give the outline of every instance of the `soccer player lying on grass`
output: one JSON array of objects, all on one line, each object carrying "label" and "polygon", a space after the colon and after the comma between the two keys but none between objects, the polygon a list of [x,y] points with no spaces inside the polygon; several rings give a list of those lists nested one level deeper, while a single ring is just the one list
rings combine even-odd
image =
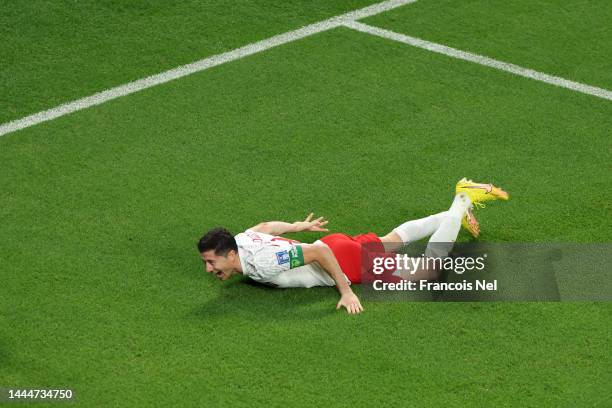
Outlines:
[{"label": "soccer player lying on grass", "polygon": [[[304,231],[327,232],[326,226],[328,222],[322,217],[314,219],[311,213],[305,220],[292,223],[277,221],[263,222],[235,236],[223,228],[216,228],[203,235],[198,244],[198,249],[207,273],[213,273],[219,280],[226,280],[236,274],[243,274],[259,282],[280,288],[326,286],[336,286],[341,296],[336,308],[344,307],[350,314],[363,312],[361,303],[350,287],[351,283],[362,283],[361,265],[363,245],[377,246],[376,252],[394,253],[410,243],[431,236],[425,252],[425,257],[444,258],[450,252],[462,225],[476,238],[480,232],[480,226],[473,213],[473,205],[492,200],[508,200],[508,193],[490,184],[476,183],[464,178],[457,183],[455,196],[449,210],[421,219],[406,222],[382,237],[369,233],[352,236],[336,233],[325,236],[310,245],[282,237],[284,233]],[[437,278],[437,271],[423,270],[419,271],[395,271],[394,278],[410,280]]]}]

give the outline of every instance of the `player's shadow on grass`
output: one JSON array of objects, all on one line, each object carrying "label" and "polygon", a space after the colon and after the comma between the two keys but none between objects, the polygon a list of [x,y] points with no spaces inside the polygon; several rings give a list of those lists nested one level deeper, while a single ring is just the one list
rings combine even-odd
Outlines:
[{"label": "player's shadow on grass", "polygon": [[323,318],[341,312],[334,309],[339,297],[334,287],[318,287],[307,289],[276,289],[253,281],[249,279],[235,279],[225,283],[219,291],[218,296],[212,298],[202,305],[195,308],[191,314],[195,317],[209,320],[224,319],[230,316],[244,316],[251,320],[257,321],[290,320],[307,320]]}]

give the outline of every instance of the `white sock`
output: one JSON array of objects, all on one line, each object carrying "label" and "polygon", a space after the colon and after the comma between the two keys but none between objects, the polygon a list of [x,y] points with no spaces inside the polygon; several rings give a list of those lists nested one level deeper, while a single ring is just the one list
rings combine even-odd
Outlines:
[{"label": "white sock", "polygon": [[406,245],[432,235],[439,227],[447,212],[442,212],[424,218],[408,221],[392,230],[399,235],[403,243]]},{"label": "white sock", "polygon": [[461,220],[467,210],[472,204],[466,193],[461,193],[456,195],[454,200],[449,210],[445,214],[438,228],[433,234],[430,239],[425,252],[426,257],[442,258],[448,256],[453,246],[461,227]]}]

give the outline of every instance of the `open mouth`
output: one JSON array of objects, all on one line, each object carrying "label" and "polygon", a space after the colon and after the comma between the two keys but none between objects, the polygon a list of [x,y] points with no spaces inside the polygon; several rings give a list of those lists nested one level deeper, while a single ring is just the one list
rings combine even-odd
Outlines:
[{"label": "open mouth", "polygon": [[223,277],[223,272],[221,271],[217,272],[214,274],[219,278]]}]

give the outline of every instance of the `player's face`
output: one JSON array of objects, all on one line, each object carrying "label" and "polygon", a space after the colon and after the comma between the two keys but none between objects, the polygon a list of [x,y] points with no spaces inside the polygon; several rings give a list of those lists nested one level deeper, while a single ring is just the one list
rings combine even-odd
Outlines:
[{"label": "player's face", "polygon": [[228,279],[237,272],[233,267],[233,263],[235,256],[235,251],[228,252],[227,256],[216,255],[213,249],[202,253],[201,257],[204,263],[206,272],[214,274],[219,279],[223,281]]}]

